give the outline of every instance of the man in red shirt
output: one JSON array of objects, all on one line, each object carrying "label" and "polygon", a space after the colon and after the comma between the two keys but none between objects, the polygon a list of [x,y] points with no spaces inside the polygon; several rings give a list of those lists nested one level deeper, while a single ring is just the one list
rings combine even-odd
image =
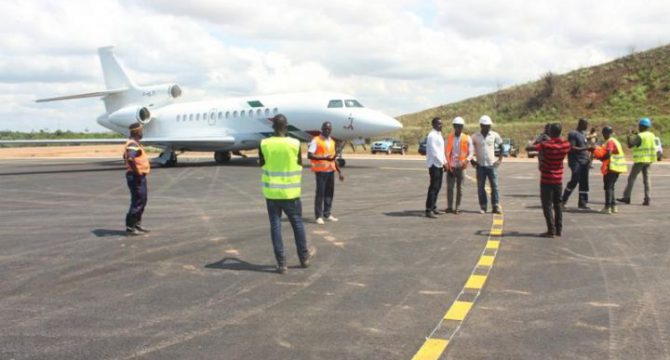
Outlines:
[{"label": "man in red shirt", "polygon": [[562,209],[561,204],[562,200],[563,166],[563,162],[571,147],[570,142],[560,137],[562,129],[560,123],[552,123],[549,128],[549,140],[541,141],[529,147],[538,151],[541,159],[540,167],[541,177],[540,187],[542,207],[547,226],[547,231],[539,236],[552,238],[555,236],[561,236],[562,230]]}]

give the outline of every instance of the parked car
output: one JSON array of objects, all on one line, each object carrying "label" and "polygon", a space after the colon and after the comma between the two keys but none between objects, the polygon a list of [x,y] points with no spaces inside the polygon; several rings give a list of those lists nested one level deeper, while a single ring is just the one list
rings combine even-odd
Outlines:
[{"label": "parked car", "polygon": [[657,161],[661,161],[663,157],[663,150],[662,143],[659,137],[656,136],[654,140],[656,146],[657,154]]},{"label": "parked car", "polygon": [[383,140],[376,141],[372,144],[371,149],[371,153],[375,154],[379,152],[389,154],[394,153],[405,154],[407,150],[407,145],[403,144],[402,141],[395,139],[381,139]]},{"label": "parked car", "polygon": [[422,155],[426,156],[426,147],[427,139],[425,138],[419,142],[418,152]]},{"label": "parked car", "polygon": [[502,156],[505,157],[511,156],[513,157],[517,157],[518,155],[518,150],[513,139],[508,138],[504,138],[502,139],[503,143],[501,147],[501,148],[495,150],[495,155],[498,156],[500,155],[500,151],[502,151]]},{"label": "parked car", "polygon": [[539,155],[539,152],[533,147],[531,148],[533,145],[535,140],[533,139],[532,139],[527,142],[526,153],[527,151],[527,157],[530,158],[534,158],[534,157]]}]

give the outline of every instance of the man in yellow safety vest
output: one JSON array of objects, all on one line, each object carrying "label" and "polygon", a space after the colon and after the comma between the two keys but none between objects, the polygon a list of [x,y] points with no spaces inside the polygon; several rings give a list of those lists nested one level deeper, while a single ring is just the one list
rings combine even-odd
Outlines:
[{"label": "man in yellow safety vest", "polygon": [[259,161],[262,168],[262,189],[266,202],[271,228],[271,238],[277,265],[276,269],[278,273],[283,274],[287,272],[281,229],[281,222],[282,210],[287,216],[293,229],[298,256],[302,267],[307,268],[310,264],[310,260],[315,253],[315,248],[308,248],[304,227],[302,220],[301,187],[302,163],[300,147],[300,142],[296,139],[288,137],[288,123],[285,115],[279,114],[272,118],[274,135],[261,141],[259,149]]},{"label": "man in yellow safety vest", "polygon": [[655,136],[650,130],[652,121],[648,118],[641,118],[638,123],[638,133],[629,135],[627,139],[628,147],[633,149],[633,157],[634,163],[628,178],[628,182],[622,197],[616,200],[626,204],[630,204],[632,191],[636,178],[641,171],[643,175],[644,191],[644,198],[643,205],[650,206],[650,197],[651,187],[649,173],[649,169],[652,163],[656,162],[657,158],[656,151],[656,147],[654,142]]},{"label": "man in yellow safety vest", "polygon": [[616,138],[612,137],[613,133],[613,129],[609,125],[602,128],[602,134],[605,140],[605,144],[596,148],[593,154],[594,157],[602,161],[601,172],[603,175],[605,195],[605,206],[600,213],[607,214],[618,213],[615,201],[615,184],[620,174],[627,172],[627,167],[622,147],[620,143]]}]

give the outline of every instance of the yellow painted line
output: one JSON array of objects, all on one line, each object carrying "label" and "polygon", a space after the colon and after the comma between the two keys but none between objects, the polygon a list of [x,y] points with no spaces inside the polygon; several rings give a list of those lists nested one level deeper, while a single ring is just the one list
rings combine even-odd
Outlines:
[{"label": "yellow painted line", "polygon": [[473,304],[472,302],[455,301],[450,308],[443,319],[448,320],[453,320],[460,321],[464,320],[467,315]]},{"label": "yellow painted line", "polygon": [[489,240],[486,245],[486,249],[499,249],[500,241],[496,240]]},{"label": "yellow painted line", "polygon": [[483,257],[482,255],[478,264],[480,266],[492,266],[495,259],[495,256],[491,256],[483,255]]},{"label": "yellow painted line", "polygon": [[420,349],[414,356],[411,360],[435,360],[439,358],[446,348],[448,344],[448,340],[442,339],[427,339],[423,345]]},{"label": "yellow painted line", "polygon": [[497,225],[498,226],[503,225],[503,219],[499,218],[494,218],[493,223],[493,225]]},{"label": "yellow painted line", "polygon": [[502,228],[492,228],[489,235],[498,236],[502,235]]},{"label": "yellow painted line", "polygon": [[484,285],[487,278],[487,276],[485,275],[471,275],[467,282],[466,283],[465,288],[470,289],[482,289]]}]

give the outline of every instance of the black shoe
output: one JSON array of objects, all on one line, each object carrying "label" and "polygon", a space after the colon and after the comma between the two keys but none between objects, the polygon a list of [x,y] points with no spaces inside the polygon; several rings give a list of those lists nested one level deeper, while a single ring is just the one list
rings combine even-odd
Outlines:
[{"label": "black shoe", "polygon": [[627,204],[630,204],[630,199],[621,198],[617,198],[616,201]]},{"label": "black shoe", "polygon": [[554,233],[549,231],[546,232],[539,235],[541,237],[548,238],[552,238],[554,237]]},{"label": "black shoe", "polygon": [[438,217],[431,211],[427,211],[425,214],[426,217],[429,218],[435,219]]},{"label": "black shoe", "polygon": [[492,213],[496,214],[500,214],[502,213],[498,207],[494,207],[492,211]]},{"label": "black shoe", "polygon": [[317,251],[315,247],[310,247],[308,250],[308,254],[307,258],[299,260],[302,268],[307,268],[310,266],[311,262],[311,260],[315,255]]},{"label": "black shoe", "polygon": [[126,230],[126,235],[130,236],[134,236],[141,235],[141,232],[137,229],[134,227],[127,227]]},{"label": "black shoe", "polygon": [[433,212],[432,213],[435,215],[439,215],[441,213],[436,209],[431,211]]},{"label": "black shoe", "polygon": [[448,213],[454,213],[454,210],[450,209],[452,208],[448,208],[443,212]]},{"label": "black shoe", "polygon": [[646,201],[645,199],[642,205],[645,206],[650,206],[650,199],[646,199]]},{"label": "black shoe", "polygon": [[151,231],[147,229],[142,227],[141,224],[137,224],[136,226],[135,224],[135,229],[141,232],[145,233],[149,233]]},{"label": "black shoe", "polygon": [[562,232],[561,230],[557,230],[555,234],[556,237],[560,237],[562,236]]}]

